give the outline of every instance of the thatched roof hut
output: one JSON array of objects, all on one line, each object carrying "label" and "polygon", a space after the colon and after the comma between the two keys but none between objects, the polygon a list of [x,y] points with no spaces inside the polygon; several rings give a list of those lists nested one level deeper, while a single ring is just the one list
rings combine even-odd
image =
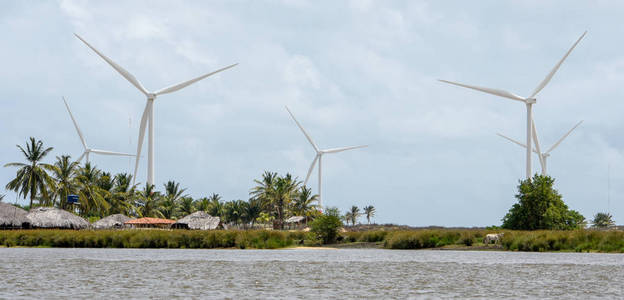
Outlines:
[{"label": "thatched roof hut", "polygon": [[207,212],[203,211],[197,211],[179,220],[171,226],[173,228],[186,229],[209,230],[213,230],[218,228],[221,222],[220,218],[211,216]]},{"label": "thatched roof hut", "polygon": [[157,218],[145,217],[144,218],[140,218],[131,220],[125,222],[126,225],[130,225],[133,228],[168,228],[172,225],[171,224],[175,223],[175,220]]},{"label": "thatched roof hut", "polygon": [[27,222],[26,216],[28,212],[20,208],[10,204],[0,202],[0,228],[4,229],[11,228],[21,228],[23,223]]},{"label": "thatched roof hut", "polygon": [[108,216],[99,220],[95,222],[91,225],[93,229],[120,229],[128,226],[124,223],[133,219],[122,214],[114,214],[109,216]]},{"label": "thatched roof hut", "polygon": [[52,207],[38,207],[30,210],[30,211],[26,216],[27,221],[24,227],[31,228],[50,228],[73,229],[85,229],[89,227],[89,222],[78,216],[66,211]]}]

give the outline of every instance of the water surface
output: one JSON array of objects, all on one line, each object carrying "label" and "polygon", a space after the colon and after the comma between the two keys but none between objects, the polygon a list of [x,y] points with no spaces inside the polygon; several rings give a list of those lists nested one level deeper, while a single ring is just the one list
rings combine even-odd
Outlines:
[{"label": "water surface", "polygon": [[0,248],[0,298],[121,298],[314,298],[573,298],[624,298],[624,254],[484,252],[461,251],[350,249],[328,250],[211,250],[159,249],[70,249],[48,248]]}]

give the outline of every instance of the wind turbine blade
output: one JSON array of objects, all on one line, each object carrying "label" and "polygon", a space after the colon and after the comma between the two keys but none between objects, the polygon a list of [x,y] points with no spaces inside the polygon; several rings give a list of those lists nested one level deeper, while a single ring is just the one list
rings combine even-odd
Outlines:
[{"label": "wind turbine blade", "polygon": [[321,151],[324,153],[335,153],[349,150],[361,148],[367,147],[369,145],[362,145],[358,146],[352,146],[348,147],[336,148],[324,150]]},{"label": "wind turbine blade", "polygon": [[296,123],[310,143],[318,153],[319,149],[317,145],[316,145],[308,134],[302,126],[297,120],[287,106],[285,106],[286,109],[292,118]]},{"label": "wind turbine blade", "polygon": [[586,30],[579,38],[566,53],[562,58],[553,68],[550,72],[544,79],[536,88],[533,93],[532,93],[530,98],[534,98],[549,82],[557,71],[566,58],[567,58],[572,51],[583,38],[586,34],[587,32]]},{"label": "wind turbine blade", "polygon": [[174,92],[192,84],[208,77],[215,74],[234,67],[235,66],[239,64],[237,63],[220,69],[215,71],[198,77],[184,82],[167,87],[162,89],[155,92],[156,95],[160,95],[168,93]]},{"label": "wind turbine blade", "polygon": [[64,97],[62,97],[67,110],[70,116],[78,134],[82,144],[85,149],[87,149],[87,145],[83,135],[72,113]]},{"label": "wind turbine blade", "polygon": [[87,153],[87,151],[85,151],[78,159],[76,162],[80,163],[83,158],[84,158]]},{"label": "wind turbine blade", "polygon": [[135,162],[135,167],[133,181],[136,180],[140,158],[145,131],[146,124],[153,101],[148,100],[141,119],[139,131],[139,137],[137,143],[137,152]]},{"label": "wind turbine blade", "polygon": [[439,81],[450,84],[458,86],[472,89],[498,96],[508,98],[513,100],[520,101],[524,102],[526,99],[522,97],[507,91],[496,89],[482,87],[469,85],[460,83],[453,82],[445,80],[439,80]]},{"label": "wind turbine blade", "polygon": [[304,182],[304,185],[306,185],[317,161],[320,155],[318,154],[317,154],[312,162],[312,163],[307,174],[306,178]]},{"label": "wind turbine blade", "polygon": [[95,52],[117,71],[132,84],[142,92],[146,95],[149,93],[135,77],[126,70],[113,61],[111,59],[104,55],[79,36],[80,35],[74,34],[79,39]]},{"label": "wind turbine blade", "polygon": [[540,147],[539,140],[537,135],[537,131],[533,117],[531,120],[532,124],[532,136],[535,147],[532,152],[537,152],[538,154],[539,161],[543,171],[544,169],[544,160]]},{"label": "wind turbine blade", "polygon": [[132,157],[136,155],[132,154],[118,152],[108,151],[105,150],[91,149],[91,152],[98,154],[106,155],[119,156],[128,156]]},{"label": "wind turbine blade", "polygon": [[550,153],[553,150],[566,138],[571,134],[573,130],[577,128],[583,121],[582,119],[580,122],[579,122],[573,127],[562,137],[549,149],[548,149],[546,153]]}]

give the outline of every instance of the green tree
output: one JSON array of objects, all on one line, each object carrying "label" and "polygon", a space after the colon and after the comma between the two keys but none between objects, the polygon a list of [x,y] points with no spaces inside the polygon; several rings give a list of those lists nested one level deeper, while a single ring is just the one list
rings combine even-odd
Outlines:
[{"label": "green tree", "polygon": [[592,223],[594,224],[591,226],[598,228],[604,228],[609,227],[615,225],[615,223],[612,218],[612,215],[608,213],[597,213],[594,217]]},{"label": "green tree", "polygon": [[181,198],[179,204],[179,213],[180,211],[182,217],[186,216],[194,212],[195,212],[195,205],[194,201],[192,197],[191,197],[186,196]]},{"label": "green tree", "polygon": [[209,198],[210,203],[207,210],[208,214],[212,216],[217,216],[223,218],[225,210],[224,209],[224,204],[222,200],[222,198],[219,194],[213,193]]},{"label": "green tree", "polygon": [[348,227],[349,223],[353,218],[352,212],[349,211],[345,213],[341,218],[345,222]]},{"label": "green tree", "polygon": [[260,202],[263,209],[264,210],[270,211],[275,191],[275,185],[277,181],[278,177],[277,173],[265,171],[262,176],[262,180],[254,180],[256,186],[251,190],[250,194],[252,198],[256,199]]},{"label": "green tree", "polygon": [[343,226],[342,222],[338,216],[332,210],[331,214],[326,213],[320,216],[313,220],[310,224],[311,231],[325,244],[329,244],[335,242],[338,236],[338,230]]},{"label": "green tree", "polygon": [[0,202],[2,202],[5,196],[3,193],[1,196],[0,194]]},{"label": "green tree", "polygon": [[160,197],[160,193],[155,190],[155,186],[146,183],[144,189],[139,193],[136,207],[137,213],[140,217],[157,217],[162,218],[164,217],[158,209]]},{"label": "green tree", "polygon": [[196,209],[199,211],[203,211],[207,212],[209,210],[210,204],[210,199],[206,197],[202,197],[196,201]]},{"label": "green tree", "polygon": [[351,221],[352,225],[356,225],[357,219],[361,216],[360,209],[356,206],[352,206],[350,212]]},{"label": "green tree", "polygon": [[284,229],[284,221],[286,217],[286,210],[291,204],[292,200],[296,194],[300,183],[289,174],[287,174],[283,177],[278,177],[275,186],[274,192],[271,199],[270,203],[274,213],[276,222],[274,229]]},{"label": "green tree", "polygon": [[256,199],[250,199],[247,203],[244,208],[245,210],[243,216],[243,222],[246,224],[250,224],[253,229],[253,227],[256,221],[260,216],[262,209],[260,201]]},{"label": "green tree", "polygon": [[62,209],[68,209],[67,196],[72,194],[76,194],[78,187],[75,180],[76,175],[80,167],[78,162],[71,161],[71,157],[68,155],[56,156],[57,160],[52,167],[52,176],[56,182],[56,187],[59,198],[58,206]]},{"label": "green tree", "polygon": [[315,216],[318,209],[318,205],[316,204],[318,201],[318,195],[313,195],[311,188],[307,188],[306,186],[302,186],[294,199],[292,206],[292,211],[294,215],[302,216],[305,217],[305,224],[313,216]]},{"label": "green tree", "polygon": [[577,229],[584,223],[584,218],[580,213],[568,209],[567,205],[563,202],[562,197],[553,187],[554,179],[548,176],[536,175],[531,179],[521,180],[518,188],[519,192],[516,196],[518,203],[514,204],[502,220],[503,222],[502,227],[506,229],[525,230],[537,230],[541,229],[560,230]]},{"label": "green tree", "polygon": [[115,175],[113,179],[114,185],[112,189],[112,194],[109,201],[110,206],[109,210],[109,214],[119,214],[131,215],[135,213],[135,209],[134,205],[135,199],[137,195],[136,186],[131,184],[132,180],[132,175],[125,173],[121,173]]},{"label": "green tree", "polygon": [[370,205],[365,207],[364,206],[363,210],[367,220],[368,224],[370,224],[370,219],[375,216],[376,211],[374,207],[375,206]]},{"label": "green tree", "polygon": [[88,163],[86,163],[83,168],[80,168],[76,177],[76,183],[78,187],[78,193],[80,205],[80,211],[83,216],[98,216],[102,217],[103,213],[108,211],[110,204],[105,200],[109,196],[108,191],[101,188],[98,183],[100,179],[100,170]]},{"label": "green tree", "polygon": [[52,147],[44,148],[43,142],[32,137],[26,144],[26,149],[17,144],[17,146],[25,157],[28,163],[20,163],[16,162],[6,164],[5,167],[19,167],[15,178],[6,185],[6,189],[11,190],[16,192],[25,199],[30,195],[30,207],[33,208],[33,200],[41,193],[41,199],[49,199],[48,189],[56,184],[49,174],[45,171],[53,168],[50,164],[41,163],[42,159],[54,149]]}]

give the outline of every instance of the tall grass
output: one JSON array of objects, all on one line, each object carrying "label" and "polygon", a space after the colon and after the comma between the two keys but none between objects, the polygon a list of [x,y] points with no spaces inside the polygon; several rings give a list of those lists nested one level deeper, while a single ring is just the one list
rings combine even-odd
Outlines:
[{"label": "tall grass", "polygon": [[[580,252],[584,251],[605,252],[624,252],[624,232],[616,231],[572,230],[574,231],[505,231],[500,244],[503,250],[540,252],[549,251],[575,251]],[[475,246],[483,247],[483,237],[488,233],[494,233],[494,231],[476,230],[415,230],[390,232],[384,240],[384,247],[390,249],[413,249],[436,248],[452,245]]]},{"label": "tall grass", "polygon": [[198,231],[176,230],[100,230],[96,231],[88,230],[77,231],[73,230],[14,230],[10,231],[0,231],[0,245],[8,247],[22,246],[27,247],[65,247],[88,248],[240,248],[271,249],[287,247],[302,239],[300,233],[294,233],[274,231],[253,230],[247,231],[232,230],[224,231]]}]

